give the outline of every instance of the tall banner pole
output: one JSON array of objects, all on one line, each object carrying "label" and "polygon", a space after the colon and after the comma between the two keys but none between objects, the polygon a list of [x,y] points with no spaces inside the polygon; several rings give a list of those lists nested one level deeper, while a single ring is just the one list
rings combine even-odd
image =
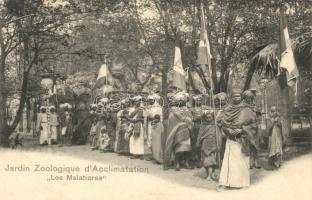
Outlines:
[{"label": "tall banner pole", "polygon": [[205,31],[204,35],[206,43],[206,53],[208,64],[208,68],[210,87],[210,96],[213,110],[214,122],[215,128],[216,144],[217,150],[216,155],[219,166],[219,168],[221,168],[221,164],[220,149],[218,133],[218,129],[216,115],[216,111],[215,104],[213,96],[214,92],[214,84],[212,78],[211,59],[210,47],[208,37],[204,15],[204,12],[203,3],[201,0],[201,18],[203,27]]}]

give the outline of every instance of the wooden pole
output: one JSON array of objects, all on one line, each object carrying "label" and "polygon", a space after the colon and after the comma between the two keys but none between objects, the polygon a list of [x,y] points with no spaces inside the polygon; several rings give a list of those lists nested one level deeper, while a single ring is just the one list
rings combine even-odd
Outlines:
[{"label": "wooden pole", "polygon": [[201,20],[203,20],[202,23],[205,26],[201,28],[204,28],[205,32],[205,38],[206,46],[207,50],[206,51],[208,64],[208,68],[210,87],[210,99],[212,104],[214,120],[215,130],[216,142],[217,150],[218,148],[217,154],[217,158],[219,166],[220,169],[221,165],[220,148],[220,147],[218,139],[219,138],[218,136],[216,115],[216,111],[215,104],[213,96],[214,92],[214,84],[212,78],[212,74],[210,48],[208,37],[208,35],[204,19],[204,11],[203,4],[202,0],[201,1]]}]

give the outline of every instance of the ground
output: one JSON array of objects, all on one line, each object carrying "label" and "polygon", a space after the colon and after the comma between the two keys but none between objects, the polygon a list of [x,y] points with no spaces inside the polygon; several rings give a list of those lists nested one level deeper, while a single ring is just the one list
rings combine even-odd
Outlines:
[{"label": "ground", "polygon": [[[24,136],[24,145],[23,149],[27,151],[44,152],[55,155],[60,155],[69,156],[75,158],[83,159],[87,161],[97,162],[105,164],[109,164],[113,165],[133,167],[141,167],[148,168],[148,173],[153,176],[162,178],[183,186],[188,186],[198,188],[209,189],[214,190],[218,183],[211,181],[207,181],[205,178],[205,170],[202,168],[196,168],[192,170],[184,169],[180,171],[176,171],[172,169],[164,171],[161,165],[155,164],[150,161],[141,160],[137,159],[129,159],[128,157],[116,154],[117,153],[101,153],[98,151],[92,151],[88,145],[70,146],[59,147],[58,145],[46,146],[40,146],[36,144],[37,141],[30,136]],[[251,185],[255,184],[272,173],[275,173],[269,167],[267,163],[267,154],[264,150],[260,154],[260,163],[262,167],[261,169],[251,169]],[[292,159],[306,153],[311,153],[310,148],[302,147],[288,147],[284,155],[284,162],[287,162]]]},{"label": "ground", "polygon": [[[312,185],[312,157],[311,151],[304,148],[287,148],[284,156],[285,162],[279,170],[273,171],[267,169],[266,152],[261,152],[261,163],[264,168],[251,170],[251,186],[244,189],[219,192],[215,191],[216,183],[202,179],[204,170],[200,169],[175,171],[173,170],[163,171],[161,165],[156,165],[149,161],[139,160],[132,160],[114,153],[100,153],[96,151],[92,151],[88,145],[59,147],[55,146],[40,147],[35,139],[27,137],[23,141],[24,146],[15,150],[0,148],[0,186],[1,196],[8,200],[22,199],[27,200],[54,200],[73,199],[77,200],[94,199],[107,199],[111,200],[130,199],[149,199],[153,200],[166,199],[184,199],[201,200],[206,199],[221,200],[225,199],[238,200],[250,199],[287,200],[299,199],[304,200],[310,200],[312,193],[311,189]],[[134,167],[147,168],[149,173],[96,172],[85,171],[87,166],[94,166],[106,168],[115,167],[119,169]],[[68,175],[99,176],[104,177],[103,180],[72,180],[67,178]],[[61,172],[57,170],[47,170],[50,168],[61,169],[65,167],[79,168],[78,172]],[[26,166],[30,170],[5,170],[15,167]],[[39,165],[46,169],[38,172],[35,169]]]}]

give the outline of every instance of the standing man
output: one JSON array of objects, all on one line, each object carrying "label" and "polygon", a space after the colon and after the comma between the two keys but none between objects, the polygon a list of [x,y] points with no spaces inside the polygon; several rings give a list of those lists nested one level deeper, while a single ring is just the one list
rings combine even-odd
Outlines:
[{"label": "standing man", "polygon": [[178,92],[171,101],[171,105],[170,112],[168,120],[168,137],[166,138],[166,142],[164,156],[164,170],[168,169],[170,164],[174,161],[175,170],[179,171],[182,164],[184,163],[185,168],[189,169],[193,168],[190,163],[191,156],[192,152],[191,143],[192,125],[193,127],[192,114],[186,106],[187,98],[187,93],[183,92]]},{"label": "standing man", "polygon": [[116,134],[114,146],[114,151],[117,153],[121,154],[125,154],[125,155],[129,153],[129,139],[128,141],[125,137],[128,125],[127,116],[128,118],[128,113],[129,99],[125,99],[121,101],[122,108],[118,111],[117,115],[116,130]]},{"label": "standing man", "polygon": [[45,106],[41,106],[40,109],[40,113],[38,114],[37,129],[38,130],[39,130],[40,135],[39,144],[42,145],[48,144],[49,136],[48,116],[46,112],[47,108]]},{"label": "standing man", "polygon": [[129,128],[129,147],[130,153],[133,159],[134,158],[144,159],[145,148],[144,137],[144,131],[143,122],[144,124],[143,110],[141,106],[142,97],[140,96],[135,96],[133,99],[135,106],[130,112],[129,110],[129,119],[130,123]]},{"label": "standing man", "polygon": [[231,99],[232,100],[230,104],[226,106],[220,117],[219,122],[223,131],[226,136],[226,144],[225,149],[220,175],[219,181],[219,185],[216,191],[223,191],[230,188],[239,188],[248,187],[250,184],[249,159],[250,152],[249,148],[250,142],[250,131],[253,129],[252,124],[256,122],[256,117],[255,113],[246,103],[242,102],[241,95],[241,90],[237,89],[233,89]]},{"label": "standing man", "polygon": [[50,106],[50,118],[49,116],[50,133],[49,144],[56,144],[57,142],[57,128],[59,124],[58,121],[58,116],[56,112],[55,113],[55,108],[54,106]]},{"label": "standing man", "polygon": [[[261,168],[258,162],[258,154],[260,139],[258,129],[258,121],[256,116],[256,121],[250,126],[254,126],[253,127],[250,132],[251,133],[250,136],[250,169],[255,168]],[[255,102],[255,94],[250,90],[246,90],[243,94],[243,101],[255,112],[256,112],[255,105],[254,100]]]},{"label": "standing man", "polygon": [[[219,122],[221,121],[219,119],[221,118],[224,108],[227,104],[228,98],[226,93],[222,92],[217,94],[212,98],[216,98],[214,99],[218,101],[215,101],[220,105],[216,106],[216,112],[215,117],[216,115],[216,121]],[[217,129],[217,130],[220,134],[221,139],[220,140],[220,153],[219,151],[220,161],[224,160],[223,159],[224,151],[225,151],[226,137],[221,128],[220,129],[220,124],[218,124]],[[223,163],[219,163],[220,166]]]},{"label": "standing man", "polygon": [[64,110],[61,117],[61,141],[60,148],[62,145],[71,144],[72,128],[72,117],[70,113],[70,105],[66,103],[64,104],[62,104],[61,108],[65,109]]},{"label": "standing man", "polygon": [[99,141],[101,134],[101,130],[105,125],[106,127],[106,116],[104,111],[103,113],[103,105],[102,103],[98,103],[97,115],[96,132],[95,136],[93,141],[94,141],[92,146],[91,149],[93,150],[97,150],[99,147],[100,142]]},{"label": "standing man", "polygon": [[194,96],[193,97],[193,107],[192,111],[193,121],[194,125],[192,131],[192,136],[191,140],[192,148],[192,158],[194,162],[195,160],[197,168],[198,167],[201,167],[201,153],[200,149],[196,148],[196,145],[200,127],[202,122],[202,113],[203,115],[202,108],[202,95],[196,95]]},{"label": "standing man", "polygon": [[162,146],[164,137],[163,134],[163,128],[162,124],[163,120],[162,109],[158,102],[160,100],[160,96],[156,94],[152,95],[149,95],[148,98],[149,107],[146,110],[146,127],[147,143],[149,148],[151,149],[152,157],[156,163],[163,163],[163,150]]},{"label": "standing man", "polygon": [[105,113],[106,119],[106,126],[108,134],[110,138],[110,143],[109,148],[108,146],[109,151],[114,151],[114,145],[116,137],[116,133],[117,115],[118,110],[119,112],[120,107],[119,103],[110,103],[106,105],[106,109]]}]

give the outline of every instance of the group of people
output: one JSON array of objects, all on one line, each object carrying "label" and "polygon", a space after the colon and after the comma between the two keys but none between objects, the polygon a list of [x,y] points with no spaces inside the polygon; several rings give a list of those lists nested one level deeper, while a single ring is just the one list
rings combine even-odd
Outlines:
[{"label": "group of people", "polygon": [[157,94],[148,96],[148,106],[143,106],[143,96],[136,96],[130,99],[129,98],[123,99],[120,103],[119,109],[107,109],[112,107],[112,105],[108,103],[108,99],[105,98],[97,104],[91,104],[90,109],[94,119],[91,127],[89,141],[93,150],[98,149],[102,152],[109,151],[113,151],[120,154],[129,155],[133,158],[152,160],[159,163],[163,163],[163,148],[162,148],[164,139],[163,134],[163,122],[162,108],[159,103],[160,98]]},{"label": "group of people", "polygon": [[55,106],[48,106],[50,107],[42,106],[40,107],[40,111],[38,114],[36,130],[38,131],[39,135],[39,145],[48,145],[59,144],[60,146],[65,145],[71,145],[72,138],[73,134],[72,127],[72,118],[71,109],[72,109],[71,104],[65,103],[60,105],[60,112],[57,113]]},{"label": "group of people", "polygon": [[[203,103],[203,95],[196,95],[191,97],[185,92],[178,92],[168,95],[168,105],[161,104],[161,98],[158,94],[149,95],[146,99],[139,95],[131,98],[126,98],[119,102],[120,107],[113,109],[107,109],[114,107],[107,98],[102,99],[99,103],[90,105],[90,109],[94,118],[89,137],[92,150],[96,150],[114,152],[128,156],[134,159],[140,159],[151,160],[155,163],[162,164],[165,171],[172,168],[178,171],[182,168],[191,169],[195,167],[205,167],[207,174],[207,179],[219,181],[218,191],[222,191],[231,188],[237,188],[248,187],[250,183],[250,168],[261,168],[258,158],[259,145],[262,139],[259,123],[261,118],[261,112],[257,112],[254,104],[255,94],[248,90],[243,92],[238,89],[233,89],[227,103],[215,109],[210,105]],[[275,168],[279,168],[281,164],[283,139],[282,128],[282,121],[277,108],[273,105],[270,117],[267,121],[267,131],[269,135],[269,161]],[[219,177],[215,171],[220,168]],[[219,103],[226,103],[220,99]]]},{"label": "group of people", "polygon": [[[258,158],[259,147],[263,140],[268,139],[269,164],[276,169],[281,166],[283,150],[283,121],[276,106],[271,106],[270,116],[266,121],[266,132],[269,137],[265,138],[261,129],[260,123],[262,119],[261,114],[255,107],[255,92],[248,90],[243,92],[238,89],[233,89],[228,99],[224,92],[215,96],[218,106],[213,106],[212,101],[205,101],[205,95],[195,95],[190,97],[188,93],[181,91],[168,94],[167,105],[157,93],[146,96],[139,95],[129,98],[125,98],[118,102],[111,102],[108,98],[104,98],[95,104],[90,105],[90,116],[92,120],[89,136],[89,141],[92,150],[98,150],[102,152],[113,152],[127,156],[133,159],[142,159],[163,165],[164,170],[174,169],[178,172],[181,168],[190,169],[204,167],[207,175],[207,179],[220,182],[217,190],[221,191],[231,188],[237,188],[248,187],[250,183],[250,168],[261,168]],[[70,104],[66,103],[61,105],[57,113],[54,106],[47,107],[42,106],[38,115],[37,126],[39,133],[39,145],[50,145],[54,144],[65,145],[71,145],[73,134],[72,108]]]}]

